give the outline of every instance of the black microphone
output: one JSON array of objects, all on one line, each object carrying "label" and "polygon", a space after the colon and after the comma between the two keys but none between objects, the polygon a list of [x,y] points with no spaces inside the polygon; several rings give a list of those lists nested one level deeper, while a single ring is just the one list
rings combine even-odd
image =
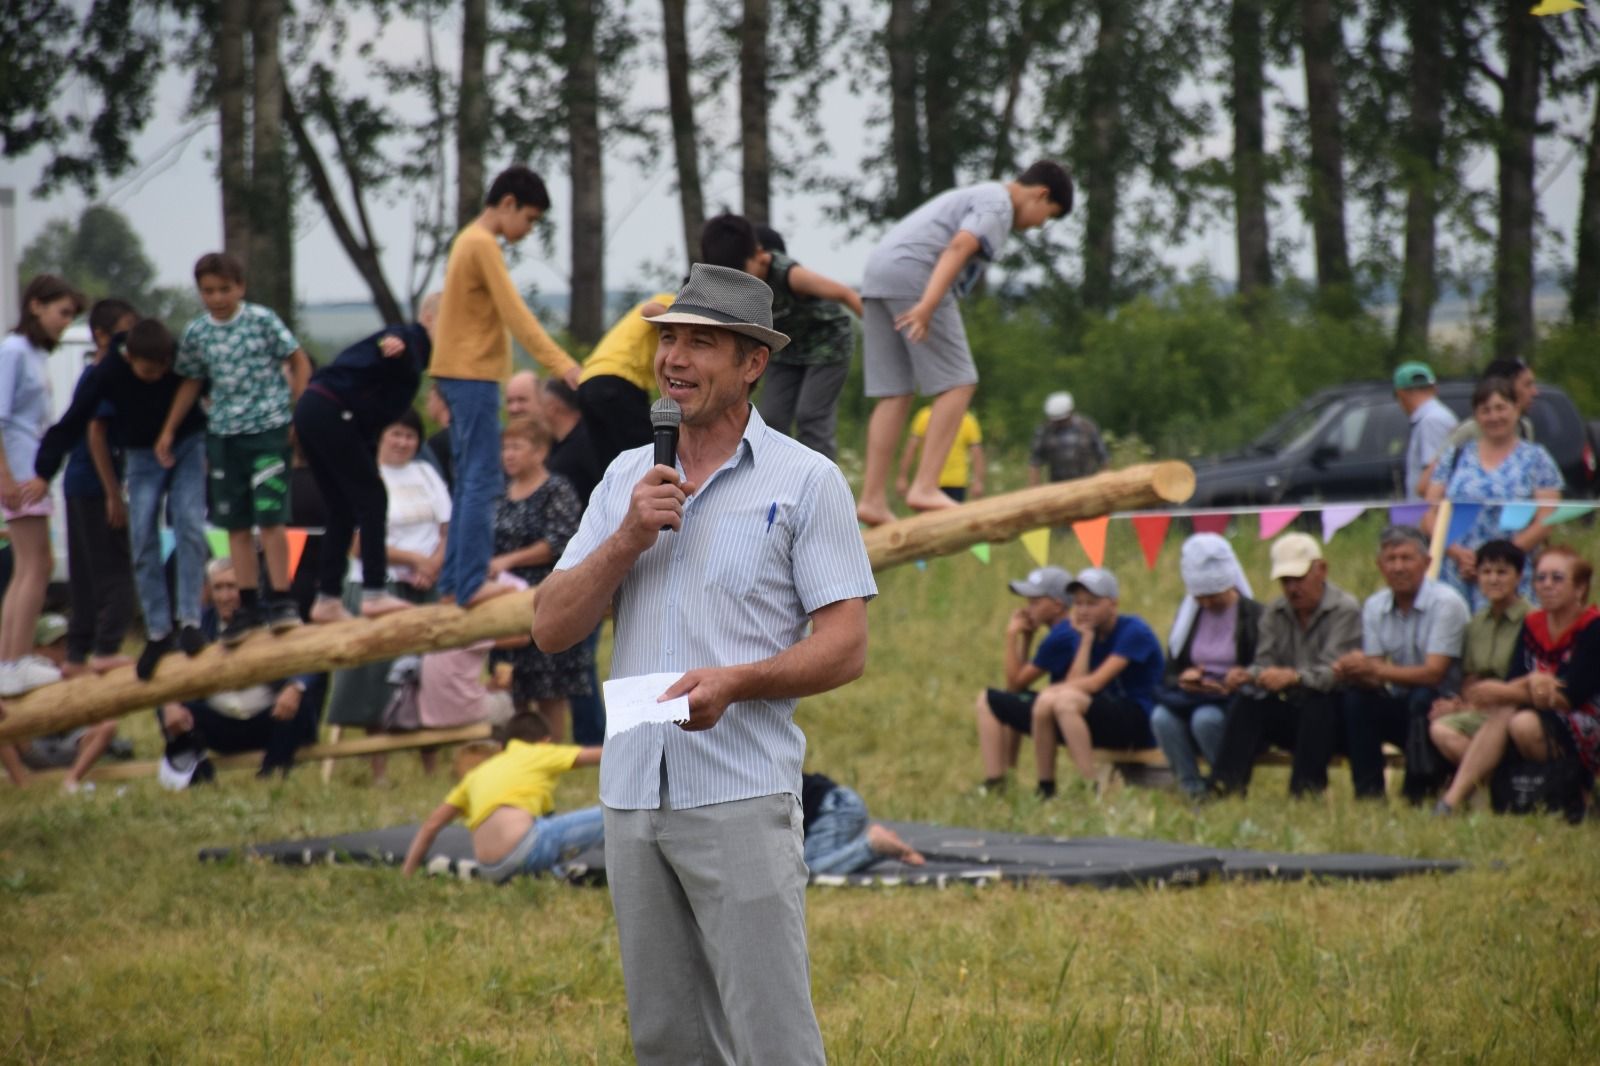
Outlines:
[{"label": "black microphone", "polygon": [[[650,413],[654,443],[654,464],[676,468],[676,452],[682,415],[681,406],[669,397],[663,396],[652,405]],[[670,526],[663,526],[662,531],[670,530]]]}]

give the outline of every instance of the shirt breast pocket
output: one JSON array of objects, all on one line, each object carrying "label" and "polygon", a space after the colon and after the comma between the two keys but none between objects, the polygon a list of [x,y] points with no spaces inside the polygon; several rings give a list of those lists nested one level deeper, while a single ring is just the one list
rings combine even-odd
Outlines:
[{"label": "shirt breast pocket", "polygon": [[758,588],[764,575],[769,574],[774,560],[778,557],[780,546],[787,536],[785,530],[777,524],[768,527],[764,521],[740,521],[728,518],[720,524],[711,542],[706,574],[710,584],[737,597],[747,596]]}]

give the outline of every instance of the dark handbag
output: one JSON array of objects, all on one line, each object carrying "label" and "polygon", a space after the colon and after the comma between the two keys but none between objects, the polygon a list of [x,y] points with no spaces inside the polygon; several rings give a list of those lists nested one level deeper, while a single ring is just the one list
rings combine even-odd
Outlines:
[{"label": "dark handbag", "polygon": [[1157,689],[1154,702],[1176,716],[1187,720],[1194,710],[1203,705],[1224,703],[1228,697],[1224,696],[1209,696],[1187,691],[1176,685],[1162,685]]},{"label": "dark handbag", "polygon": [[1450,768],[1431,740],[1429,729],[1430,722],[1426,714],[1413,714],[1409,721],[1404,749],[1405,776],[1402,791],[1405,797],[1413,803],[1420,803],[1423,799],[1441,788]]},{"label": "dark handbag", "polygon": [[1490,783],[1490,797],[1493,810],[1505,814],[1562,813],[1571,824],[1581,824],[1585,815],[1584,787],[1587,779],[1580,762],[1568,753],[1566,745],[1552,733],[1552,724],[1546,719],[1545,726],[1548,747],[1559,755],[1552,760],[1539,762],[1522,759],[1513,747],[1493,773]]}]

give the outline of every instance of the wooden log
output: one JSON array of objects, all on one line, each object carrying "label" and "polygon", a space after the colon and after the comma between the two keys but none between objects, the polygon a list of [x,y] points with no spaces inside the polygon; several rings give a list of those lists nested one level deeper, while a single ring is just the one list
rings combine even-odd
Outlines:
[{"label": "wooden log", "polygon": [[74,728],[161,704],[198,698],[220,691],[236,690],[290,676],[344,668],[403,655],[465,646],[482,640],[527,633],[531,628],[534,592],[526,591],[496,597],[470,609],[441,605],[421,606],[370,620],[358,619],[325,625],[303,626],[284,634],[256,633],[232,650],[214,644],[192,660],[176,652],[164,658],[149,682],[138,681],[131,667],[122,667],[100,676],[83,676],[42,687],[5,702],[5,717],[0,720],[0,742],[10,742]]},{"label": "wooden log", "polygon": [[[442,605],[419,607],[378,618],[302,627],[278,637],[260,632],[231,651],[214,645],[192,660],[176,653],[165,657],[150,682],[140,682],[129,667],[45,686],[5,703],[5,717],[0,719],[0,742],[13,742],[89,724],[167,702],[188,700],[295,675],[340,669],[397,656],[460,647],[482,640],[525,634],[531,630],[534,592],[500,596],[470,609]],[[1194,492],[1194,471],[1181,461],[1139,465],[1078,480],[1034,487],[891,523],[869,530],[863,538],[874,571],[918,559],[958,553],[979,542],[1002,542],[1041,526],[1059,525],[1116,511],[1184,501]]]},{"label": "wooden log", "polygon": [[[472,725],[399,734],[372,735],[345,741],[313,744],[296,750],[296,763],[355,757],[486,740],[491,736],[491,728],[486,722]],[[153,760],[109,761],[103,759],[89,772],[88,779],[98,782],[141,779],[155,776],[159,763]],[[262,753],[258,751],[226,755],[210,754],[209,759],[218,770],[260,767]],[[31,772],[29,785],[59,782],[66,774],[65,768]]]},{"label": "wooden log", "polygon": [[954,508],[930,512],[871,529],[863,536],[875,571],[919,559],[958,553],[976,543],[1007,541],[1036,528],[1061,525],[1118,511],[1184,502],[1194,493],[1195,477],[1192,468],[1181,462],[1162,462],[1135,466],[1082,479],[1045,485],[989,497]]}]

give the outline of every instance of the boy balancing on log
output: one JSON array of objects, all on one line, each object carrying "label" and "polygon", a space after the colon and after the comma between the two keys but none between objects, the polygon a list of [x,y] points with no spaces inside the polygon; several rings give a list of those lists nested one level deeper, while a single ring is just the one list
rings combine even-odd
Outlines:
[{"label": "boy balancing on log", "polygon": [[859,520],[874,527],[894,519],[886,494],[897,448],[911,408],[913,391],[934,397],[920,462],[904,498],[916,511],[954,507],[957,503],[939,489],[939,474],[979,380],[956,302],[976,285],[988,263],[997,258],[1008,233],[1025,231],[1067,214],[1072,207],[1072,181],[1061,164],[1040,160],[1010,183],[990,182],[944,192],[903,219],[884,236],[867,261],[862,288],[865,337],[863,363],[866,395],[878,401],[869,420],[866,463],[857,511]]},{"label": "boy balancing on log", "polygon": [[550,727],[540,714],[529,712],[515,715],[507,725],[507,740],[504,749],[474,763],[475,749],[464,750],[457,760],[458,784],[420,827],[404,861],[403,874],[412,875],[422,864],[439,831],[459,816],[465,819],[473,837],[474,854],[482,877],[499,884],[520,873],[532,875],[548,870],[562,874],[562,861],[603,841],[602,807],[594,806],[559,815],[552,814],[555,778],[578,766],[599,766],[602,748],[550,744]]}]

